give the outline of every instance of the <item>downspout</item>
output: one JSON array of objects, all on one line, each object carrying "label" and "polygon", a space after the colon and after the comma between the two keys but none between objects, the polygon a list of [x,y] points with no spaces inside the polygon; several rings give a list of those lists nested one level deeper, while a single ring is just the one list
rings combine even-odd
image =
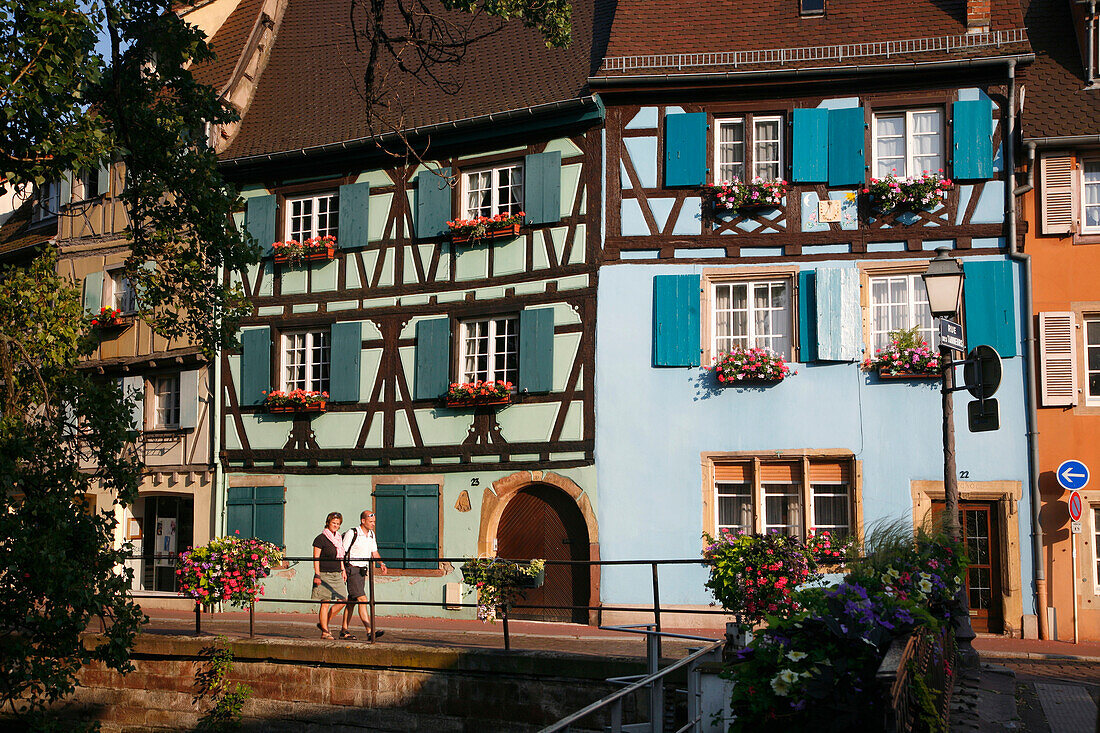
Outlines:
[{"label": "downspout", "polygon": [[[1025,337],[1023,353],[1027,377],[1027,438],[1029,457],[1028,461],[1032,534],[1032,547],[1036,610],[1040,639],[1049,639],[1046,614],[1047,594],[1043,548],[1043,533],[1040,521],[1041,501],[1038,478],[1039,468],[1037,417],[1037,379],[1035,359],[1035,336],[1033,318],[1033,281],[1030,255],[1019,251],[1017,236],[1017,214],[1016,197],[1033,190],[1035,145],[1029,142],[1028,149],[1029,160],[1027,185],[1016,188],[1012,185],[1006,186],[1009,258],[1020,263],[1024,272],[1023,292],[1023,321],[1025,325]],[[1015,134],[1016,108],[1015,59],[1008,62],[1009,104],[1005,150],[1005,169],[1008,173],[1010,185],[1015,183]]]},{"label": "downspout", "polygon": [[[210,391],[211,401],[208,412],[212,423],[210,453],[213,466],[212,505],[213,515],[212,538],[224,536],[224,493],[222,483],[224,477],[219,452],[223,414],[222,405],[222,350],[219,346],[214,353],[213,385]],[[223,265],[219,270],[219,276],[224,279],[225,271]]]},{"label": "downspout", "polygon": [[1090,0],[1089,5],[1088,17],[1086,23],[1087,46],[1088,52],[1087,67],[1087,78],[1089,87],[1094,83],[1095,67],[1096,21],[1096,4],[1095,0]]}]

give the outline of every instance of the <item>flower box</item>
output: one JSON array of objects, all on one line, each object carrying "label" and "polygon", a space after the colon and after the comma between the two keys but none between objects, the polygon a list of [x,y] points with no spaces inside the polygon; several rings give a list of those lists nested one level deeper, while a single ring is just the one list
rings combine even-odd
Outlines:
[{"label": "flower box", "polygon": [[[321,249],[312,250],[294,259],[293,264],[304,262],[321,261],[328,261],[334,259],[335,255],[335,247],[328,246]],[[273,257],[275,262],[281,264],[291,264],[291,256],[284,254],[277,254]]]},{"label": "flower box", "polygon": [[953,184],[950,180],[943,177],[942,173],[925,173],[919,176],[915,176],[900,178],[892,173],[882,179],[871,178],[870,182],[862,191],[868,198],[869,203],[874,212],[887,213],[896,210],[905,210],[912,211],[932,209],[943,200]]},{"label": "flower box", "polygon": [[893,331],[888,334],[890,341],[886,348],[876,350],[874,357],[865,358],[863,368],[870,371],[876,371],[881,379],[941,379],[941,356],[921,338],[919,326],[913,328]]},{"label": "flower box", "polygon": [[476,239],[472,239],[470,235],[466,235],[456,234],[452,235],[452,242],[456,244],[461,244],[488,239],[509,238],[519,236],[520,232],[520,223],[515,223],[503,229],[495,229],[488,231],[483,235]]},{"label": "flower box", "polygon": [[878,375],[880,379],[887,380],[942,380],[942,374],[937,372],[936,373],[920,372],[903,372],[891,373],[887,367],[881,367],[878,371]]},{"label": "flower box", "polygon": [[755,347],[750,348],[736,347],[729,352],[724,352],[717,355],[712,366],[703,368],[713,372],[720,387],[759,386],[774,384],[797,372],[792,371],[783,358],[767,349]]},{"label": "flower box", "polygon": [[475,219],[460,219],[446,222],[449,228],[452,244],[476,243],[497,238],[511,238],[519,236],[525,213],[521,211],[516,214],[508,214],[504,213],[491,217],[479,217]]},{"label": "flower box", "polygon": [[268,413],[322,413],[326,412],[326,401],[304,404],[293,404],[271,405],[267,406]]},{"label": "flower box", "polygon": [[124,315],[122,311],[108,306],[103,306],[97,313],[88,315],[88,323],[95,331],[100,333],[121,330],[126,328],[133,323],[133,317]]},{"label": "flower box", "polygon": [[787,181],[780,179],[766,181],[760,178],[755,178],[750,181],[743,181],[733,179],[702,187],[703,193],[713,211],[717,214],[740,211],[782,207],[787,193]]},{"label": "flower box", "polygon": [[468,407],[506,405],[511,402],[513,385],[511,382],[499,381],[477,381],[468,383],[452,383],[447,392],[442,398],[445,405],[449,407]]},{"label": "flower box", "polygon": [[326,411],[326,403],[329,396],[327,392],[319,391],[308,391],[300,389],[296,389],[288,392],[277,390],[267,393],[263,405],[269,413],[322,413]]},{"label": "flower box", "polygon": [[312,261],[326,261],[334,259],[337,244],[335,236],[327,235],[322,237],[314,237],[301,242],[294,240],[289,240],[282,242],[276,242],[272,245],[273,251],[273,258],[276,263],[295,266]]},{"label": "flower box", "polygon": [[511,396],[506,397],[482,398],[458,398],[444,397],[444,403],[446,407],[463,407],[496,406],[507,405],[511,403]]}]

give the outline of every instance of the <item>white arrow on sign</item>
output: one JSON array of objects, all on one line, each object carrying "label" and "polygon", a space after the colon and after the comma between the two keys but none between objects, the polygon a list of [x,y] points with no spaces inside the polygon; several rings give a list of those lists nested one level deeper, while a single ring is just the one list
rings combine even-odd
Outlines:
[{"label": "white arrow on sign", "polygon": [[1086,474],[1075,473],[1071,472],[1073,467],[1074,466],[1069,466],[1061,473],[1061,477],[1067,482],[1072,483],[1072,479],[1081,478],[1085,478]]}]

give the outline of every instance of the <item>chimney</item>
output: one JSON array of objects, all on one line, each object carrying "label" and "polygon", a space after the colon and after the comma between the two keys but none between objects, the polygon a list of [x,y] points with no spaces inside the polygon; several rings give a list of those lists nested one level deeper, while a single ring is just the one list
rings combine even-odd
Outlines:
[{"label": "chimney", "polygon": [[967,0],[966,4],[967,20],[967,33],[983,33],[990,31],[991,17],[991,4],[992,0]]}]

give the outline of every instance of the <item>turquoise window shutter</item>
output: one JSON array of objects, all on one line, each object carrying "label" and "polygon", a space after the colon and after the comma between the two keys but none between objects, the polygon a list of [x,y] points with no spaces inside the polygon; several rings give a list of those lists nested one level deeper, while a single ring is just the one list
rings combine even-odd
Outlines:
[{"label": "turquoise window shutter", "polygon": [[227,491],[226,526],[228,536],[238,536],[242,538],[250,538],[255,536],[254,527],[254,510],[253,487],[229,487]]},{"label": "turquoise window shutter", "polygon": [[859,294],[859,272],[853,268],[819,268],[816,272],[816,284],[817,359],[824,361],[860,361],[862,350],[862,325]]},{"label": "turquoise window shutter", "polygon": [[519,353],[518,390],[535,393],[552,391],[554,342],[554,308],[538,308],[521,311],[519,315]]},{"label": "turquoise window shutter", "polygon": [[422,171],[417,178],[416,215],[416,236],[421,239],[441,236],[448,231],[447,223],[452,217],[452,192],[449,184],[450,168],[444,168],[437,172]]},{"label": "turquoise window shutter", "polygon": [[665,186],[698,186],[704,184],[706,179],[706,140],[707,118],[705,113],[683,113],[665,115]]},{"label": "turquoise window shutter", "polygon": [[72,201],[72,183],[73,171],[66,171],[60,180],[60,190],[59,207],[67,206]]},{"label": "turquoise window shutter", "polygon": [[865,118],[864,107],[832,109],[828,110],[828,182],[830,186],[846,186],[862,184],[865,179]]},{"label": "turquoise window shutter", "polygon": [[248,198],[246,207],[245,226],[246,230],[256,241],[261,248],[261,257],[271,256],[273,243],[278,240],[276,232],[276,195],[264,195]]},{"label": "turquoise window shutter", "polygon": [[241,336],[242,350],[240,369],[240,392],[239,399],[240,405],[259,405],[265,400],[265,391],[271,390],[271,329],[266,327],[244,331]]},{"label": "turquoise window shutter", "polygon": [[83,285],[83,295],[82,297],[83,307],[86,313],[98,313],[102,306],[102,302],[104,275],[102,271],[91,273],[84,278]]},{"label": "turquoise window shutter", "polygon": [[656,275],[653,280],[653,366],[698,366],[700,362],[700,275]]},{"label": "turquoise window shutter", "polygon": [[361,249],[368,244],[368,216],[370,193],[370,185],[366,182],[342,185],[339,189],[339,210],[337,242],[340,249],[345,250]]},{"label": "turquoise window shutter", "polygon": [[959,101],[953,102],[953,177],[957,179],[987,179],[992,177],[994,155],[992,137],[992,101],[987,98],[975,100]]},{"label": "turquoise window shutter", "polygon": [[284,547],[284,524],[285,490],[283,486],[271,486],[269,487],[255,487],[253,510],[253,536],[261,540],[272,543],[280,547]]},{"label": "turquoise window shutter", "polygon": [[100,196],[108,194],[110,190],[110,162],[103,163],[98,167],[97,180],[97,189],[96,194]]},{"label": "turquoise window shutter", "polygon": [[379,552],[387,566],[395,568],[405,568],[407,563],[403,559],[405,552],[406,509],[405,502],[405,485],[378,485],[375,490],[376,536]]},{"label": "turquoise window shutter", "polygon": [[199,401],[198,392],[201,370],[190,370],[180,373],[180,404],[179,427],[183,429],[192,429],[197,427],[199,408]]},{"label": "turquoise window shutter", "polygon": [[561,194],[561,151],[551,152],[527,155],[525,161],[524,213],[526,223],[533,224],[553,223],[560,220]]},{"label": "turquoise window shutter", "polygon": [[798,182],[824,182],[828,180],[829,122],[829,110],[823,108],[793,109],[792,124],[793,147],[792,158],[792,180]]},{"label": "turquoise window shutter", "polygon": [[448,391],[450,383],[450,318],[441,318],[419,321],[416,325],[416,350],[414,384],[414,399],[436,399]]},{"label": "turquoise window shutter", "polygon": [[799,361],[807,363],[817,360],[817,312],[816,289],[816,274],[812,269],[798,272],[799,334]]},{"label": "turquoise window shutter", "polygon": [[331,347],[330,385],[329,393],[332,402],[358,402],[360,398],[360,368],[362,348],[361,322],[343,322],[333,324],[330,331]]},{"label": "turquoise window shutter", "polygon": [[964,261],[965,332],[968,349],[983,344],[991,346],[1004,358],[1018,356],[1015,312],[1014,271],[1010,261]]},{"label": "turquoise window shutter", "polygon": [[406,554],[410,561],[406,563],[406,568],[421,569],[434,569],[438,567],[439,511],[438,486],[430,484],[406,486],[405,529],[405,544]]}]

